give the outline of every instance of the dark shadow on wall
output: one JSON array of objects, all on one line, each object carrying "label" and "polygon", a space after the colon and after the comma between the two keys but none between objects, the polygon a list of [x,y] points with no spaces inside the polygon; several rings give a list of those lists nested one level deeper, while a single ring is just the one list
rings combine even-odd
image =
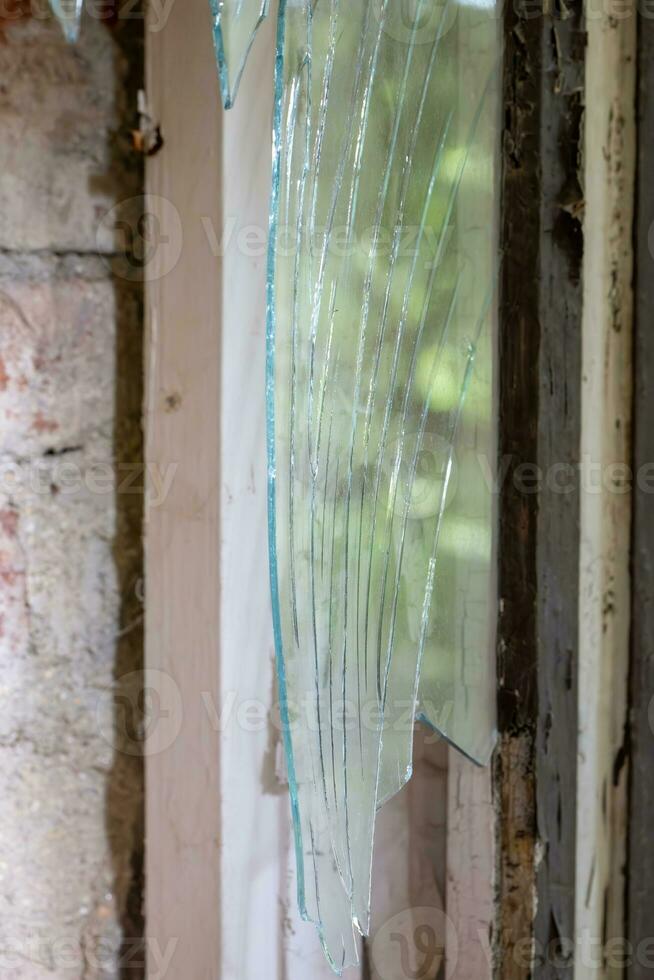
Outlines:
[{"label": "dark shadow on wall", "polygon": [[143,392],[143,291],[139,237],[143,208],[144,158],[134,147],[132,132],[138,129],[138,92],[144,85],[144,23],[141,4],[133,8],[128,19],[118,16],[116,1],[106,3],[106,26],[115,44],[114,75],[117,127],[109,136],[111,143],[111,167],[107,176],[116,205],[116,252],[111,263],[116,312],[114,460],[116,469],[116,526],[113,550],[120,594],[120,624],[116,647],[114,709],[116,752],[106,791],[106,822],[114,861],[115,893],[121,900],[123,940],[119,977],[123,980],[141,980],[145,975],[146,954],[144,910],[144,765],[142,749],[144,720],[143,539],[144,485]]},{"label": "dark shadow on wall", "polygon": [[138,980],[145,975],[144,912],[144,766],[142,752],[144,724],[143,687],[143,566],[142,532],[143,520],[143,443],[141,423],[142,403],[142,305],[141,287],[116,278],[114,283],[117,313],[116,360],[116,398],[114,440],[117,483],[116,502],[116,532],[113,548],[120,592],[120,630],[116,651],[114,705],[116,750],[113,767],[107,787],[107,826],[113,854],[117,891],[123,898],[123,945],[120,977]]}]

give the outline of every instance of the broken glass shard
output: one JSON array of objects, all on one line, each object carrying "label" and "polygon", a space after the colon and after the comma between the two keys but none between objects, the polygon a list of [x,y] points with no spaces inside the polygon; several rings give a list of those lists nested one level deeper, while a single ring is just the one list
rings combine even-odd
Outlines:
[{"label": "broken glass shard", "polygon": [[83,4],[83,0],[51,0],[51,6],[54,13],[62,28],[67,41],[73,43],[77,41],[79,34]]},{"label": "broken glass shard", "polygon": [[210,0],[210,4],[213,21],[213,32],[224,108],[231,108],[235,100],[241,76],[258,27],[267,15],[270,0]]},{"label": "broken glass shard", "polygon": [[[375,811],[411,777],[413,727],[417,717],[479,765],[488,762],[495,740],[495,633],[497,602],[495,570],[496,328],[500,9],[492,0],[280,0],[276,58],[273,175],[268,282],[268,401],[270,560],[276,649],[295,833],[301,911],[318,929],[327,955],[336,972],[357,961],[358,935],[368,932]],[[228,104],[234,96],[225,78],[238,79],[263,5],[226,3],[217,13],[219,65]]]}]

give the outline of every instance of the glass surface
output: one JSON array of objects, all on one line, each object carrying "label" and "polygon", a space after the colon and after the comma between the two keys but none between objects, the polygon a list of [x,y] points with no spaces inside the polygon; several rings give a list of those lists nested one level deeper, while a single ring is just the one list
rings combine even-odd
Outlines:
[{"label": "glass surface", "polygon": [[494,319],[497,253],[500,16],[492,2],[418,0],[282,0],[279,19],[269,291],[269,396],[271,565],[274,618],[297,846],[301,909],[317,926],[335,970],[356,962],[356,932],[368,932],[374,813],[410,777],[413,720],[416,712],[473,760],[485,763],[495,739],[494,633],[496,620],[494,466],[496,452]]},{"label": "glass surface", "polygon": [[83,0],[51,0],[51,7],[63,30],[65,37],[69,42],[73,43],[78,40],[83,4]]},{"label": "glass surface", "polygon": [[213,32],[224,108],[231,108],[235,100],[240,80],[256,31],[268,12],[269,0],[209,0],[213,22]]},{"label": "glass surface", "polygon": [[[270,562],[278,672],[296,842],[300,906],[306,918],[316,923],[328,958],[337,972],[357,961],[357,934],[368,931],[375,810],[402,787],[411,774],[412,733],[416,716],[480,765],[488,761],[495,741],[496,512],[496,328],[500,10],[491,0],[280,0],[278,24],[268,296],[268,398]],[[211,1],[224,102],[231,106],[254,34],[268,7],[262,0]]]}]

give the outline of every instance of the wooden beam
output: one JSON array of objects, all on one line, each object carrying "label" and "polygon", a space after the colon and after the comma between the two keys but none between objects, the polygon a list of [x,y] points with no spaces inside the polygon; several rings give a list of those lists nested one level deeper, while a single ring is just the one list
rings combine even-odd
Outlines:
[{"label": "wooden beam", "polygon": [[540,226],[539,193],[541,30],[537,20],[522,17],[516,5],[507,3],[505,17],[503,171],[502,209],[500,218],[502,266],[500,288],[499,346],[500,381],[499,436],[500,512],[499,553],[498,721],[501,738],[495,760],[495,800],[498,811],[498,899],[496,940],[498,972],[505,980],[521,980],[530,976],[535,908],[536,819],[535,806],[534,752],[537,694],[536,571],[537,496],[517,492],[514,475],[537,459],[538,386],[538,360],[540,340],[538,263]]},{"label": "wooden beam", "polygon": [[492,795],[492,774],[489,767],[479,768],[453,749],[449,753],[447,827],[447,869],[446,902],[447,913],[456,930],[458,942],[454,957],[448,960],[450,980],[489,980],[493,975],[493,936],[495,924],[495,863],[496,859],[495,838],[495,812]]},{"label": "wooden beam", "polygon": [[[154,687],[160,686],[160,712],[177,713],[173,740],[146,757],[146,826],[147,936],[164,948],[175,943],[169,975],[218,980],[221,951],[221,853],[219,736],[202,704],[202,691],[217,699],[219,688],[220,586],[219,565],[219,501],[220,465],[217,432],[220,404],[220,323],[221,269],[207,245],[202,218],[221,228],[221,140],[208,4],[203,0],[172,4],[165,29],[147,32],[147,94],[151,110],[161,129],[165,145],[148,163],[147,182],[152,225],[160,239],[157,253],[148,270],[147,329],[146,462],[150,472],[175,472],[164,502],[146,512],[146,665]],[[150,955],[147,968],[150,978],[157,976],[157,966]]]},{"label": "wooden beam", "polygon": [[538,315],[540,321],[538,463],[543,482],[539,498],[537,560],[538,602],[537,631],[538,653],[538,710],[535,769],[536,779],[537,851],[535,945],[536,975],[544,980],[570,976],[574,957],[577,826],[577,742],[579,697],[579,605],[580,501],[578,471],[582,418],[581,412],[583,301],[582,263],[584,250],[582,164],[584,149],[584,93],[586,38],[583,3],[551,4],[542,17],[542,50],[540,147],[541,188],[540,192],[541,224]]},{"label": "wooden beam", "polygon": [[627,750],[626,739],[630,614],[629,562],[631,505],[630,452],[632,377],[633,252],[632,239],[635,156],[635,91],[636,3],[624,7],[624,15],[616,19],[605,6],[588,6],[585,116],[584,319],[583,323],[582,386],[580,557],[578,807],[575,980],[623,977],[622,953],[616,947],[625,937],[624,909],[627,820]]},{"label": "wooden beam", "polygon": [[636,320],[634,342],[634,394],[633,443],[634,503],[632,542],[632,570],[633,578],[630,731],[630,796],[628,902],[628,935],[632,950],[632,961],[628,973],[629,980],[644,980],[651,975],[654,962],[652,938],[654,934],[654,850],[651,839],[654,804],[654,524],[652,520],[652,492],[654,488],[654,384],[654,332],[652,328],[652,311],[654,307],[654,287],[652,237],[651,229],[654,225],[654,186],[651,179],[654,166],[654,23],[648,16],[638,16],[638,167],[636,221]]},{"label": "wooden beam", "polygon": [[[574,936],[576,793],[577,672],[579,497],[574,473],[578,458],[581,417],[582,230],[581,217],[583,198],[578,174],[582,134],[585,37],[581,3],[566,4],[565,16],[554,4],[536,12],[526,4],[506,4],[504,183],[501,243],[503,258],[500,334],[500,471],[502,475],[500,570],[499,716],[502,737],[496,770],[500,826],[498,962],[502,978],[557,977],[566,975],[570,960],[542,955],[562,938]],[[559,493],[553,479],[562,466],[572,477],[571,493]]]}]

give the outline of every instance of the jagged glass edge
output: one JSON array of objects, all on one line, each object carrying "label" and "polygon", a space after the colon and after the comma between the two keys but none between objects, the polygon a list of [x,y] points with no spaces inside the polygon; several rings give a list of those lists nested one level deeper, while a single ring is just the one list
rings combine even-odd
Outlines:
[{"label": "jagged glass edge", "polygon": [[[466,759],[479,768],[486,768],[490,763],[499,739],[499,731],[496,723],[491,733],[485,751],[474,754],[466,750],[447,734],[443,729],[430,719],[422,707],[420,684],[422,663],[424,656],[424,647],[419,650],[416,670],[414,724],[421,723],[440,738],[443,742],[458,752]],[[499,538],[499,511],[496,496],[493,508],[493,561],[497,570],[497,554]],[[489,293],[479,320],[479,328],[481,329],[484,318],[490,313],[492,300],[497,296],[499,268],[495,267],[494,286]],[[496,379],[494,396],[495,406],[495,425],[498,426],[499,393]],[[497,364],[499,361],[499,350],[496,330],[493,354]],[[461,409],[467,393],[468,382],[463,387],[460,396]],[[411,764],[406,778],[402,785],[406,785],[413,773],[412,757]],[[499,255],[499,237],[496,229],[495,252]],[[497,618],[494,643],[497,647]]]},{"label": "jagged glass edge", "polygon": [[81,21],[81,17],[83,6],[83,0],[76,0],[75,5],[75,11],[72,17],[65,12],[60,0],[50,0],[51,8],[57,20],[61,27],[65,37],[69,43],[76,43],[79,38]]},{"label": "jagged glass edge", "polygon": [[209,0],[210,8],[213,22],[212,31],[217,62],[222,101],[224,109],[230,109],[234,106],[243,72],[256,35],[260,26],[268,16],[270,7],[270,0],[263,0],[259,18],[252,32],[241,62],[236,68],[232,84],[230,84],[230,66],[225,44],[221,23],[222,12],[220,7],[223,0]]},{"label": "jagged glass edge", "polygon": [[296,860],[297,902],[301,917],[315,926],[325,957],[335,975],[342,976],[344,968],[335,962],[325,940],[322,922],[311,918],[307,910],[305,889],[304,854],[299,807],[299,800],[289,716],[284,649],[282,636],[276,538],[276,527],[275,354],[276,320],[275,290],[276,234],[278,225],[282,135],[282,111],[284,91],[284,61],[286,0],[279,0],[275,45],[272,172],[267,263],[266,358],[266,423],[268,466],[268,531],[269,567],[274,641],[279,692],[280,714],[287,768]]},{"label": "jagged glass edge", "polygon": [[431,721],[425,713],[419,710],[415,715],[415,722],[421,723],[437,735],[446,744],[457,751],[466,759],[480,769],[486,768],[489,764],[492,758],[499,737],[499,733],[496,727],[492,733],[488,751],[482,755],[475,757],[467,752],[447,735],[441,728]]},{"label": "jagged glass edge", "polygon": [[266,306],[266,423],[268,470],[268,533],[269,567],[274,641],[279,693],[281,724],[286,757],[297,867],[297,898],[301,916],[308,920],[304,887],[304,858],[300,827],[298,792],[291,735],[281,623],[276,536],[275,355],[276,320],[275,305],[275,267],[276,259],[275,244],[279,213],[282,126],[281,122],[284,84],[285,0],[279,0],[274,71],[274,95],[272,145],[272,172],[267,261]]},{"label": "jagged glass edge", "polygon": [[275,654],[279,691],[280,715],[286,759],[293,826],[293,835],[296,860],[297,900],[301,918],[315,925],[325,957],[336,976],[342,976],[343,968],[335,963],[325,940],[322,923],[310,917],[307,910],[305,890],[304,853],[299,810],[299,801],[289,714],[284,651],[282,636],[276,538],[275,356],[276,319],[275,292],[276,233],[278,225],[282,135],[282,112],[284,89],[284,54],[287,0],[279,0],[275,45],[272,173],[269,224],[266,294],[267,298],[266,321],[266,422],[268,469],[268,539],[270,584]]}]

